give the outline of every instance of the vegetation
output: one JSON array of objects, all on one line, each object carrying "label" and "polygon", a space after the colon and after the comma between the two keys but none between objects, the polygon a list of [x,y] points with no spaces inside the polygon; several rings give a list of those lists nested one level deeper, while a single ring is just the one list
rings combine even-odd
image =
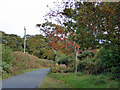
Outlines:
[{"label": "vegetation", "polygon": [[74,70],[72,68],[68,67],[67,68],[65,64],[63,64],[57,65],[57,64],[53,66],[52,66],[50,70],[50,73],[62,73],[73,72]]},{"label": "vegetation", "polygon": [[58,73],[54,73],[53,72],[52,77],[54,77],[54,79],[60,80],[65,83],[63,84],[69,88],[118,88],[118,82],[117,82],[113,80],[109,80],[109,77],[107,77],[103,75],[99,75],[95,76],[97,75],[92,75],[80,73],[77,74],[77,76],[72,73],[64,73],[62,74]]},{"label": "vegetation", "polygon": [[[36,26],[40,28],[45,34],[45,36],[39,35],[27,35],[27,50],[26,48],[27,53],[23,54],[23,39],[16,35],[11,34],[11,35],[3,33],[3,61],[2,68],[3,66],[3,77],[5,73],[10,74],[8,73],[14,74],[18,71],[35,68],[46,67],[51,67],[50,73],[45,80],[42,85],[44,88],[45,84],[48,80],[48,87],[50,87],[49,85],[54,84],[54,80],[50,78],[61,80],[60,82],[64,82],[66,85],[66,87],[75,88],[116,88],[120,77],[119,75],[120,69],[119,71],[120,61],[119,48],[120,42],[119,33],[120,35],[119,13],[120,3],[104,2],[84,2],[82,3],[78,1],[72,2],[68,0],[68,2],[63,2],[61,6],[57,4],[58,10],[51,10],[45,17],[46,22],[42,24],[36,24]],[[49,84],[49,80],[53,81],[53,83]],[[53,23],[49,20],[57,21]],[[54,60],[54,66],[51,66]],[[75,72],[76,76],[72,73]],[[43,59],[49,59],[47,60],[41,60]]]},{"label": "vegetation", "polygon": [[1,67],[3,67],[3,71],[7,72],[8,73],[12,71],[10,71],[11,69],[11,65],[14,58],[13,55],[12,49],[8,46],[6,46],[2,45],[2,61],[1,65],[2,63]]},{"label": "vegetation", "polygon": [[40,87],[40,89],[43,88],[66,88],[65,84],[61,81],[59,80],[57,80],[48,75],[47,75],[45,79],[43,80],[41,84],[38,88],[38,89],[39,90]]},{"label": "vegetation", "polygon": [[27,52],[30,54],[37,56],[37,57],[50,60],[54,60],[55,59],[54,55],[55,57],[55,54],[53,50],[52,51],[51,46],[50,48],[47,42],[48,42],[48,39],[41,35],[37,35],[33,36],[27,35]]},{"label": "vegetation", "polygon": [[12,73],[16,73],[16,71],[21,70],[34,68],[47,67],[51,66],[53,62],[54,61],[48,60],[40,59],[35,56],[31,55],[21,52],[14,52],[14,56],[15,58],[13,62],[12,63],[12,67],[13,65],[12,69]]},{"label": "vegetation", "polygon": [[[51,47],[49,47],[48,43],[48,39],[41,35],[26,35],[27,40],[25,41],[27,42],[26,45],[27,43],[26,48],[26,52],[30,53],[29,54],[37,56],[39,58],[51,60],[55,60],[55,54]],[[0,31],[2,34],[2,44],[5,46],[7,46],[11,48],[13,52],[16,51],[23,51],[24,45],[24,37],[22,38],[19,36],[12,34],[7,34],[1,31]],[[49,54],[50,53],[52,54]]]},{"label": "vegetation", "polygon": [[108,49],[104,48],[101,48],[99,53],[98,54],[97,58],[95,59],[100,59],[100,64],[98,65],[103,66],[101,68],[103,69],[101,71],[105,73],[109,73],[110,74],[112,78],[118,78],[119,79],[120,78],[119,74],[120,70],[119,69],[120,63],[119,59],[120,61],[120,54],[119,56],[120,53],[118,47],[119,46],[113,46],[115,47],[106,48]]},{"label": "vegetation", "polygon": [[[118,22],[119,22],[119,9],[120,3],[118,2],[113,3],[111,2],[84,2],[82,3],[78,1],[72,2],[69,0],[67,1],[69,2],[65,2],[60,5],[56,4],[57,10],[52,9],[45,17],[46,22],[42,24],[36,24],[36,26],[40,27],[40,29],[44,31],[47,37],[50,38],[49,44],[56,52],[60,51],[64,54],[62,54],[60,56],[56,54],[56,65],[53,65],[55,66],[51,68],[51,75],[58,79],[63,81],[67,83],[68,87],[77,88],[118,88],[119,75],[119,68],[120,64],[119,59],[120,59],[119,54],[119,44],[120,46],[119,32],[120,26]],[[69,72],[73,72],[73,70],[76,74],[77,70],[80,75],[81,76],[76,76],[72,73],[67,73]],[[53,20],[57,22],[55,23],[51,22],[50,20]],[[72,62],[70,62],[70,59],[72,59]],[[72,66],[72,68],[69,67]],[[74,65],[74,70],[73,68]],[[85,74],[80,74],[83,73]]]},{"label": "vegetation", "polygon": [[[44,36],[39,35],[33,36],[29,36],[29,38],[32,38],[30,39],[26,38],[28,39],[27,44],[27,48],[28,53],[25,53],[21,52],[23,51],[23,38],[20,37],[16,35],[12,34],[6,34],[3,32],[1,32],[3,37],[2,42],[3,43],[0,48],[1,51],[2,49],[2,63],[0,65],[3,69],[4,70],[0,72],[0,73],[4,73],[2,75],[2,79],[6,79],[6,78],[20,74],[26,72],[33,70],[44,68],[51,67],[52,64],[53,66],[53,61],[51,61],[50,59],[54,59],[54,52],[53,55],[47,53],[50,53],[47,51],[42,52],[43,55],[45,52],[45,54],[47,58],[43,57],[40,58],[45,58],[45,59],[41,59],[37,58],[41,56],[35,57],[38,55],[41,53],[41,52],[36,51],[39,53],[32,52],[29,50],[33,50],[34,52],[35,48],[37,50],[41,50],[44,48],[42,47],[47,47],[43,50],[49,50],[51,53],[50,47],[48,47],[46,42],[45,41],[45,40],[48,41],[42,37]],[[31,41],[30,40],[33,42],[34,42],[37,44],[32,43],[33,44],[28,43]],[[39,46],[41,47],[42,48],[37,48],[40,47],[37,45],[42,45],[41,44],[42,43],[43,46]],[[40,37],[44,39],[40,39],[40,41],[37,41]],[[49,60],[44,60],[47,59],[49,59]],[[41,42],[40,44],[38,44],[40,42]],[[31,54],[34,54],[32,55],[29,55]],[[34,56],[33,55],[36,55],[36,56]],[[31,53],[29,54],[27,54],[29,53]],[[49,58],[48,57],[49,55]]]},{"label": "vegetation", "polygon": [[[67,2],[62,4],[60,8],[60,5],[56,6],[61,9],[63,5],[63,10],[59,9],[55,10],[54,9],[49,12],[46,16],[46,22],[42,24],[37,24],[36,26],[40,27],[40,29],[44,31],[47,37],[51,38],[50,39],[49,45],[52,46],[54,50],[60,50],[67,55],[71,55],[72,58],[73,56],[75,72],[76,74],[77,70],[77,61],[78,53],[90,49],[96,49],[102,47],[100,46],[107,47],[112,47],[117,46],[120,44],[119,37],[119,22],[118,24],[119,19],[119,15],[118,15],[120,3],[114,3],[102,2],[98,3],[94,2],[95,3],[85,2],[82,5],[82,3],[78,1],[74,2],[70,2],[70,0]],[[53,23],[50,21],[51,19],[56,21],[56,23]],[[102,40],[102,44],[98,43]]]},{"label": "vegetation", "polygon": [[78,71],[82,72],[80,71],[85,72],[91,74],[102,74],[100,73],[108,74],[112,77],[110,78],[117,79],[119,78],[119,69],[118,69],[120,64],[119,59],[120,58],[119,55],[118,47],[114,46],[114,49],[113,47],[109,48],[106,49],[102,47],[101,49],[96,52],[95,52],[93,57],[90,56],[86,58],[81,59],[78,66]]},{"label": "vegetation", "polygon": [[55,61],[55,63],[62,64],[66,64],[64,65],[68,66],[72,63],[72,59],[69,54],[68,56],[67,54],[67,56],[63,53],[60,51],[59,50],[56,54]]},{"label": "vegetation", "polygon": [[24,39],[19,36],[12,34],[7,34],[1,31],[0,31],[2,34],[2,44],[6,45],[4,46],[8,46],[14,51],[23,51],[23,44],[24,40],[23,42]]},{"label": "vegetation", "polygon": [[[5,51],[3,48],[3,54],[2,52],[3,56],[3,63],[6,63],[7,65],[2,64],[3,69],[3,73],[2,77],[3,76],[2,78],[4,79],[9,77],[10,76],[18,75],[18,73],[21,73],[25,70],[31,69],[31,70],[35,68],[38,69],[38,68],[51,67],[52,64],[53,66],[53,61],[49,60],[40,59],[35,56],[29,55],[31,54],[24,53],[20,51],[18,53],[18,51],[13,53],[13,52],[10,51],[8,54],[8,52],[6,53],[5,54],[6,50],[9,51],[8,49],[9,49],[8,46],[6,49],[5,47]],[[13,58],[11,59],[9,55],[11,55],[12,52],[14,58],[13,60]],[[6,56],[4,55],[7,54]]]}]

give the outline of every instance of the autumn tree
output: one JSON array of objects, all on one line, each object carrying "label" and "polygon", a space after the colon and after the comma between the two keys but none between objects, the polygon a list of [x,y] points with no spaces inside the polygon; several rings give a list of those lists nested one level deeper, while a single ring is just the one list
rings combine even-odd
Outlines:
[{"label": "autumn tree", "polygon": [[[59,9],[55,11],[54,10],[47,14],[46,19],[46,23],[42,24],[43,25],[37,24],[37,26],[41,28],[51,40],[50,45],[51,46],[55,49],[59,50],[60,48],[63,53],[71,54],[70,53],[77,57],[77,52],[80,50],[84,50],[88,49],[99,48],[101,44],[102,45],[105,46],[110,45],[108,46],[116,44],[117,46],[119,43],[119,30],[120,26],[118,22],[119,22],[119,9],[120,3],[114,3],[102,2],[98,3],[92,2],[84,2],[82,3],[78,1],[74,2],[70,2],[70,0],[67,2],[63,2],[63,10],[61,10],[59,4],[58,7]],[[52,18],[54,22],[55,20],[56,22],[56,24],[50,21]],[[58,42],[62,44],[61,47],[58,43]],[[102,44],[98,43],[102,40]],[[71,52],[72,50],[72,54]],[[75,49],[72,49],[73,48]],[[73,53],[74,52],[76,53]]]},{"label": "autumn tree", "polygon": [[[75,61],[75,75],[77,72],[77,58],[78,52],[80,51],[79,48],[78,42],[77,44],[74,40],[76,40],[76,34],[70,31],[68,32],[66,28],[55,24],[49,23],[44,23],[42,26],[39,24],[36,25],[41,28],[45,32],[47,37],[51,39],[50,40],[49,44],[52,48],[53,46],[53,49],[57,51],[60,50],[64,53],[65,53],[67,57],[68,54],[72,56]],[[49,28],[46,28],[47,27]]]}]

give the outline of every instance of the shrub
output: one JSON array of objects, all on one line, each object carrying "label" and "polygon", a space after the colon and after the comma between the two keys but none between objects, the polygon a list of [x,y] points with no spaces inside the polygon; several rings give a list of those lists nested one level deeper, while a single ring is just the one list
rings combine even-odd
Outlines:
[{"label": "shrub", "polygon": [[11,48],[7,46],[2,45],[2,63],[3,71],[7,72],[7,73],[11,72],[11,64],[14,58],[13,57],[13,53]]},{"label": "shrub", "polygon": [[53,66],[50,68],[50,73],[64,73],[71,72],[71,68],[66,66],[65,64],[61,64],[59,65],[57,64]]},{"label": "shrub", "polygon": [[100,73],[99,70],[100,70],[99,61],[97,58],[96,60],[93,58],[87,58],[79,62],[78,67],[78,71],[83,72],[85,72],[89,74],[96,74]]},{"label": "shrub", "polygon": [[[99,56],[98,55],[99,53],[99,49],[98,51],[94,52],[94,57],[90,55],[87,55],[91,57],[87,57],[79,61],[78,67],[78,71],[83,72],[85,72],[89,74],[97,74],[101,73],[100,59],[95,57]],[[91,53],[91,52],[90,51],[90,53]]]},{"label": "shrub", "polygon": [[119,78],[119,74],[120,70],[119,68],[120,64],[120,59],[119,50],[117,45],[110,47],[106,49],[107,48],[101,48],[99,54],[97,58],[100,58],[101,62],[101,67],[102,65],[103,69],[102,71],[105,73],[109,73],[108,72],[112,74],[113,76],[114,77]]},{"label": "shrub", "polygon": [[56,63],[61,64],[66,64],[64,65],[69,66],[70,63],[71,65],[72,61],[70,55],[67,56],[61,52],[57,52],[56,57],[55,56]]},{"label": "shrub", "polygon": [[107,49],[102,47],[98,52],[96,52],[93,58],[90,58],[90,57],[82,59],[78,65],[78,71],[82,71],[86,72],[90,74],[97,74],[101,73],[108,74],[111,76],[112,74],[112,78],[120,78],[119,76],[120,68],[119,70],[120,62],[120,57],[119,52],[117,44],[116,46],[108,47]]}]

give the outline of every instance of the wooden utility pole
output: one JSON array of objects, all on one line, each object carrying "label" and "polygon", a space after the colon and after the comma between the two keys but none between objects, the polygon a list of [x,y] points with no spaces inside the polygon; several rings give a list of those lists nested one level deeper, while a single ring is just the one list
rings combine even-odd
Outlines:
[{"label": "wooden utility pole", "polygon": [[26,29],[24,25],[24,52],[25,54],[26,46]]}]

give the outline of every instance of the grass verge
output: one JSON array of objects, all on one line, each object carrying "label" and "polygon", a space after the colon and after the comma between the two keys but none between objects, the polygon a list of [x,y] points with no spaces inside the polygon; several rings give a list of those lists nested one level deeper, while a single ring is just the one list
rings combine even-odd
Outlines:
[{"label": "grass verge", "polygon": [[[103,75],[92,75],[80,74],[77,76],[76,76],[72,73],[52,73],[52,74],[47,76],[41,85],[40,88],[53,88],[57,87],[59,88],[63,88],[63,87],[58,84],[61,84],[60,82],[64,83],[64,86],[70,88],[118,88],[118,82],[113,80],[111,80],[107,77]],[[59,82],[56,82],[57,79]],[[59,87],[57,86],[59,85]],[[54,79],[51,79],[52,78]]]},{"label": "grass verge", "polygon": [[62,81],[58,80],[55,79],[50,76],[50,74],[48,74],[44,80],[42,82],[38,89],[39,90],[41,88],[66,88],[66,87]]}]

